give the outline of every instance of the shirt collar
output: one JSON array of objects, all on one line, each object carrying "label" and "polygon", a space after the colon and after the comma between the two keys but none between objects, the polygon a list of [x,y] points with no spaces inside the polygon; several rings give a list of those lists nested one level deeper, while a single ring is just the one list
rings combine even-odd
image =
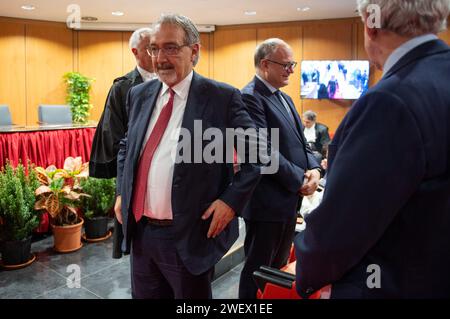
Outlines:
[{"label": "shirt collar", "polygon": [[142,78],[144,82],[149,81],[156,78],[158,76],[154,73],[149,72],[138,65],[137,64],[137,69]]},{"label": "shirt collar", "polygon": [[416,37],[404,43],[392,52],[386,61],[383,68],[383,76],[388,73],[389,70],[404,56],[415,48],[424,43],[427,42],[438,39],[437,35],[431,34],[428,34]]},{"label": "shirt collar", "polygon": [[[193,71],[191,71],[183,80],[174,86],[172,88],[177,96],[183,100],[186,100],[188,95],[193,76]],[[168,91],[169,87],[167,84],[163,83],[161,92],[160,96],[162,96]]]},{"label": "shirt collar", "polygon": [[276,91],[277,91],[279,90],[274,87],[260,76],[257,74],[256,73],[256,77],[263,82],[273,95]]}]

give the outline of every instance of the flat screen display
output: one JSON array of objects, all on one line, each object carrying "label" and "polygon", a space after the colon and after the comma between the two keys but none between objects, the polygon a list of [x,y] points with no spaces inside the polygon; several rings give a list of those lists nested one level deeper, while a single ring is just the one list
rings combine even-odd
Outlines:
[{"label": "flat screen display", "polygon": [[363,60],[304,60],[301,64],[301,98],[306,99],[357,99],[368,89],[369,77],[369,61]]}]

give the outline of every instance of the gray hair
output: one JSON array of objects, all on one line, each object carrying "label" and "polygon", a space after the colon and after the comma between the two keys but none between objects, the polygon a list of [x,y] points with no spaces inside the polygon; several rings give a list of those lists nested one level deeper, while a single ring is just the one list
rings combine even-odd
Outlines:
[{"label": "gray hair", "polygon": [[141,41],[143,39],[151,36],[152,30],[151,28],[142,28],[135,30],[132,34],[129,40],[129,46],[130,50],[137,47]]},{"label": "gray hair", "polygon": [[365,21],[368,14],[367,10],[369,5],[375,5],[379,6],[381,13],[381,28],[395,33],[401,36],[412,37],[430,33],[436,34],[441,31],[447,29],[447,18],[450,12],[450,0],[357,0],[357,4],[359,13]]},{"label": "gray hair", "polygon": [[[166,24],[173,25],[180,27],[185,33],[184,42],[187,45],[200,44],[200,35],[197,28],[194,24],[189,18],[182,15],[174,14],[162,14],[158,21],[154,24],[154,31],[160,25]],[[199,51],[193,62],[194,67],[198,62],[200,51]]]},{"label": "gray hair", "polygon": [[310,110],[303,112],[303,117],[310,121],[316,122],[317,116],[318,115],[314,112]]},{"label": "gray hair", "polygon": [[264,41],[257,46],[255,51],[254,58],[254,64],[256,68],[259,68],[260,61],[271,56],[280,46],[284,46],[289,47],[289,45],[284,41],[278,38],[271,38]]}]

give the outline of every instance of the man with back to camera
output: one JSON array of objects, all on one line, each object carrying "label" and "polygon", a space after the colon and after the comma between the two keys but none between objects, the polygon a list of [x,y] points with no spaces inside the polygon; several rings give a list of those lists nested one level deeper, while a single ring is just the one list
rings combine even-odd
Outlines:
[{"label": "man with back to camera", "polygon": [[[306,229],[295,238],[297,262],[296,275],[297,291],[304,298],[327,284],[332,284],[331,298],[448,298],[450,294],[450,130],[450,47],[436,37],[436,33],[445,28],[450,9],[450,0],[358,0],[358,8],[365,25],[365,48],[372,63],[384,72],[383,78],[354,104],[339,127],[328,149],[329,153],[327,186],[321,205],[306,217]],[[374,25],[372,3],[381,9],[380,25]]]},{"label": "man with back to camera", "polygon": [[[233,161],[212,163],[185,161],[178,162],[181,129],[191,132],[191,146],[197,142],[194,121],[201,121],[203,129],[216,128],[223,131],[227,128],[255,128],[237,89],[225,84],[207,79],[192,71],[199,58],[200,38],[197,29],[187,17],[169,14],[161,17],[154,27],[148,51],[160,80],[142,84],[131,89],[127,100],[130,106],[129,127],[126,138],[122,140],[118,158],[117,197],[115,209],[116,217],[122,223],[127,247],[132,246],[131,257],[132,298],[212,298],[211,282],[214,266],[230,248],[238,236],[238,223],[236,215],[240,215],[260,177],[260,167],[249,163],[241,163],[239,173],[233,174]],[[195,147],[190,156],[196,156]],[[175,152],[177,159],[171,157]],[[191,150],[183,149],[183,153]]]},{"label": "man with back to camera", "polygon": [[[117,155],[119,148],[119,142],[124,137],[127,130],[128,116],[128,110],[126,110],[126,97],[130,88],[145,81],[149,81],[156,78],[153,68],[151,58],[146,51],[150,41],[151,28],[141,28],[133,32],[129,40],[129,47],[136,60],[136,68],[127,74],[114,80],[113,84],[108,94],[103,112],[95,133],[91,150],[89,166],[89,176],[99,178],[111,178],[116,177],[117,171]],[[115,218],[113,245],[113,258],[122,258],[122,252],[121,248],[123,237],[121,226],[117,222]]]},{"label": "man with back to camera", "polygon": [[[246,236],[244,246],[246,258],[246,262],[241,274],[239,289],[239,298],[256,299],[257,288],[252,276],[253,272],[263,265],[279,268],[286,264],[294,236],[297,214],[297,208],[301,203],[303,195],[312,195],[316,189],[320,178],[319,166],[307,144],[303,132],[303,125],[292,100],[288,95],[280,91],[281,87],[288,85],[290,76],[296,64],[293,60],[293,54],[289,45],[281,39],[272,38],[266,40],[257,46],[254,57],[256,75],[253,79],[242,91],[242,96],[253,119],[258,128],[275,129],[279,129],[279,147],[272,145],[271,152],[279,151],[279,170],[274,174],[263,175],[251,199],[248,207],[243,214],[246,226]],[[270,135],[267,140],[271,140]]]}]

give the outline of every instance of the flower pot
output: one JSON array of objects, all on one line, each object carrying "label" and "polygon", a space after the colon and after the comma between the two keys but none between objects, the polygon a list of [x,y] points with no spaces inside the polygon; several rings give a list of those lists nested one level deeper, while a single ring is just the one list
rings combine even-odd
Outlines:
[{"label": "flower pot", "polygon": [[81,238],[81,231],[84,220],[80,218],[81,221],[77,224],[65,226],[58,226],[51,224],[53,232],[54,238],[54,247],[55,251],[64,253],[67,252],[72,252],[77,250],[82,247]]},{"label": "flower pot", "polygon": [[87,217],[85,220],[85,233],[86,239],[95,239],[102,238],[106,237],[106,236],[108,232],[108,222],[109,218],[105,216],[100,216],[102,217],[95,217],[88,219]]},{"label": "flower pot", "polygon": [[31,256],[31,236],[25,239],[13,241],[7,241],[3,242],[1,247],[2,259],[2,264],[6,266],[15,265],[21,265],[26,263],[30,260]]}]

